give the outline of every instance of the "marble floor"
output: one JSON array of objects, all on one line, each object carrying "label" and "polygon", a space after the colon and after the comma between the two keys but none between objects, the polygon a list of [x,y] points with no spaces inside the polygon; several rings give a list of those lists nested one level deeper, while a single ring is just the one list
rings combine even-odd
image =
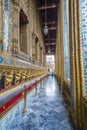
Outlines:
[{"label": "marble floor", "polygon": [[[75,130],[74,129],[70,120],[69,114],[67,110],[66,105],[64,101],[63,97],[59,90],[59,87],[55,78],[56,77],[49,76],[40,86],[38,90],[38,93],[36,97],[34,96],[29,100],[32,100],[27,107],[27,112],[25,114],[21,114],[21,117],[20,115],[15,118],[14,116],[13,124],[11,121],[9,124],[9,128],[5,130]],[[4,130],[6,129],[2,129]]]}]

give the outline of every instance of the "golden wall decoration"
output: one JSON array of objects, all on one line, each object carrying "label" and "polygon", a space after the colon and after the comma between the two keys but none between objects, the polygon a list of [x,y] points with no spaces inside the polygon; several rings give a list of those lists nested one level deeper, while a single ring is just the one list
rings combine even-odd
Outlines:
[{"label": "golden wall decoration", "polygon": [[[45,73],[43,72],[46,72],[45,63],[45,55],[41,53],[45,53],[44,41],[40,23],[40,15],[39,17],[37,6],[35,1],[29,0],[19,0],[21,1],[14,0],[10,1],[10,5],[9,3],[3,3],[6,1],[0,0],[0,10],[1,14],[0,16],[1,20],[0,25],[0,55],[1,53],[0,60],[0,77],[2,84],[0,87],[8,89],[9,88],[12,86],[25,82],[41,75]],[[5,12],[4,8],[5,4],[7,4],[9,9],[8,14],[9,12],[9,23],[11,24],[8,24],[9,32],[9,38],[6,34],[6,38],[10,39],[8,45],[5,41],[4,43],[4,33],[5,18],[3,14],[7,15],[5,14],[8,12]],[[32,34],[33,32],[35,37],[34,42],[38,42],[37,43],[37,47],[32,45],[36,43],[33,43],[33,38]],[[43,60],[41,61],[39,58],[40,58],[40,55],[43,55]],[[24,18],[20,15],[20,11],[22,11]],[[40,45],[43,49],[44,50],[40,52]],[[21,23],[21,19],[23,18],[23,20],[24,24]],[[6,46],[8,49],[8,51],[5,50]],[[36,41],[36,36],[38,39],[38,41]],[[32,62],[34,58],[34,63],[32,63]],[[35,48],[37,48],[36,52],[35,49]],[[43,61],[44,64],[41,62]],[[37,21],[35,20],[38,19]]]},{"label": "golden wall decoration", "polygon": [[29,81],[33,79],[42,75],[46,74],[46,70],[44,69],[40,70],[38,69],[24,68],[9,66],[0,66],[0,78],[1,80],[4,75],[4,79],[2,80],[4,80],[2,85],[2,87],[0,83],[1,88],[5,89],[10,88],[24,82]]}]

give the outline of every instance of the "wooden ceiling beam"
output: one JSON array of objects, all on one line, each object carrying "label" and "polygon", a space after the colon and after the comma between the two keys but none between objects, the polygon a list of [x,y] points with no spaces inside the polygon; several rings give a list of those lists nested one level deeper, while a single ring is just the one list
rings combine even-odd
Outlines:
[{"label": "wooden ceiling beam", "polygon": [[46,51],[48,51],[49,49],[50,48],[50,51],[55,51],[55,48],[53,48],[50,47],[46,48]]},{"label": "wooden ceiling beam", "polygon": [[56,30],[58,28],[56,27],[48,27],[48,30]]},{"label": "wooden ceiling beam", "polygon": [[56,43],[45,43],[46,46],[51,45],[56,45]]},{"label": "wooden ceiling beam", "polygon": [[56,22],[54,21],[50,22],[47,22],[41,23],[45,25],[45,24],[49,25],[47,24],[56,24]]},{"label": "wooden ceiling beam", "polygon": [[[48,30],[56,30],[58,28],[56,27],[48,27]],[[44,31],[44,28],[43,29]]]},{"label": "wooden ceiling beam", "polygon": [[47,51],[46,54],[47,55],[54,55],[56,53],[54,52],[55,53],[52,52],[48,53]]},{"label": "wooden ceiling beam", "polygon": [[44,6],[46,5],[44,5],[39,7],[38,10],[50,9],[55,8],[58,6],[54,4],[51,5]]},{"label": "wooden ceiling beam", "polygon": [[48,40],[52,41],[57,40],[55,38],[51,38],[49,39],[45,39],[45,41],[50,41]]}]

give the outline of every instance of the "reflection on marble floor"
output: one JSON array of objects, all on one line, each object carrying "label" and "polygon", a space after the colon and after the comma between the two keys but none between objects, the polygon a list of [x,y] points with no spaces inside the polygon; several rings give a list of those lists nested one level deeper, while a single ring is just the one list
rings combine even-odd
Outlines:
[{"label": "reflection on marble floor", "polygon": [[42,84],[38,85],[38,94],[35,98],[35,90],[33,90],[31,94],[28,95],[27,100],[27,112],[26,114],[22,114],[23,108],[23,101],[22,101],[6,116],[0,123],[0,130],[74,130],[70,121],[69,114],[66,108],[66,104],[65,104],[62,96],[60,92],[59,91],[59,87],[58,87],[56,79],[53,77],[49,76]]}]

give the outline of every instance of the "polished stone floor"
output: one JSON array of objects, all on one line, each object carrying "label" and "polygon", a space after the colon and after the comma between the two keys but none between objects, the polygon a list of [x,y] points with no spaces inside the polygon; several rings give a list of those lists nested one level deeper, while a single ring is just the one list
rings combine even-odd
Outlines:
[{"label": "polished stone floor", "polygon": [[[59,90],[59,87],[55,78],[55,77],[50,76],[43,82],[42,83],[38,88],[38,93],[36,97],[35,97],[33,93],[33,95],[31,99],[30,97],[29,105],[27,107],[27,113],[25,114],[21,114],[21,116],[16,113],[17,117],[12,117],[14,118],[12,122],[10,121],[8,129],[6,127],[6,130],[74,130],[72,124],[70,120],[69,114],[67,110],[66,105],[62,96],[62,95]],[[5,128],[2,129],[5,130]],[[34,93],[36,92],[32,92]]]}]

